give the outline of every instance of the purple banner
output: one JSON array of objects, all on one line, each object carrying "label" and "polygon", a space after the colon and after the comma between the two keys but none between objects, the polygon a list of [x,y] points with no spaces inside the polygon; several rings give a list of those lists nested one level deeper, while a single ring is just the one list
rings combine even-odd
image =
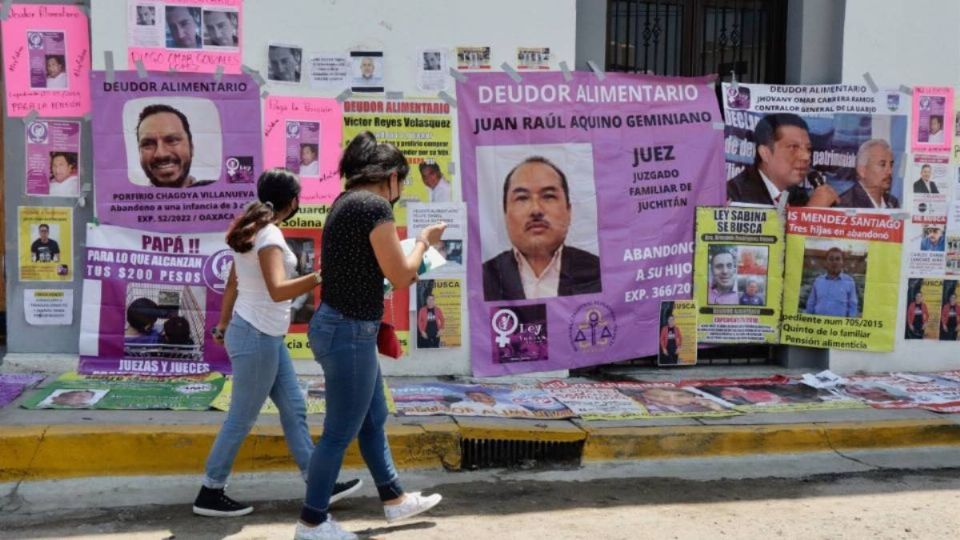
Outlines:
[{"label": "purple banner", "polygon": [[568,83],[560,73],[525,74],[521,84],[500,73],[475,73],[457,88],[463,187],[469,218],[468,275],[473,373],[482,376],[564,369],[607,363],[656,353],[659,301],[691,298],[694,211],[697,205],[718,205],[724,201],[722,120],[710,78],[670,78],[609,73],[602,82],[593,73],[575,73]]},{"label": "purple banner", "polygon": [[26,153],[26,194],[36,196],[52,196],[77,197],[80,193],[79,170],[80,140],[80,123],[73,121],[53,121],[41,120],[28,123],[26,127],[25,141]]},{"label": "purple banner", "polygon": [[165,376],[179,376],[231,371],[225,349],[208,338],[210,330],[218,323],[223,293],[233,258],[221,233],[187,234],[161,234],[106,225],[88,224],[84,269],[83,302],[80,341],[80,374],[127,374]]},{"label": "purple banner", "polygon": [[162,232],[223,232],[242,206],[254,197],[256,175],[262,168],[259,89],[248,75],[223,75],[218,82],[212,75],[179,73],[153,73],[142,79],[134,72],[115,72],[115,82],[108,84],[102,71],[91,74],[93,93],[93,132],[97,214],[101,223]]}]

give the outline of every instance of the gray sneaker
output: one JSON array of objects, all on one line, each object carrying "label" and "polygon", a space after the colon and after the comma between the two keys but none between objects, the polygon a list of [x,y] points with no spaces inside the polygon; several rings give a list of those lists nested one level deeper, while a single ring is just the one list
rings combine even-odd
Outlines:
[{"label": "gray sneaker", "polygon": [[357,540],[358,536],[342,528],[339,523],[335,522],[329,513],[327,520],[315,527],[310,527],[300,522],[297,523],[294,540]]}]

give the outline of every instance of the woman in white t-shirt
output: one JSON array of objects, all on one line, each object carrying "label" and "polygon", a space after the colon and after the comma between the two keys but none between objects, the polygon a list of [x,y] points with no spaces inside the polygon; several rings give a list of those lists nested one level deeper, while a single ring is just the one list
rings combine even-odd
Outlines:
[{"label": "woman in white t-shirt", "polygon": [[[220,345],[225,345],[232,365],[233,384],[229,411],[207,459],[203,485],[192,508],[195,514],[216,517],[233,517],[250,513],[254,508],[225,496],[224,489],[237,451],[254,424],[268,395],[277,407],[287,444],[301,472],[302,478],[306,478],[313,447],[306,420],[306,405],[284,339],[290,320],[291,299],[311,292],[320,282],[320,275],[316,272],[296,278],[296,258],[286,243],[278,224],[291,218],[299,209],[300,184],[297,176],[283,169],[270,169],[258,178],[257,197],[231,224],[225,240],[234,252],[234,260],[223,297],[220,321],[212,330],[213,340]],[[346,483],[337,483],[335,489],[338,499],[357,491],[362,483],[356,479]]]}]

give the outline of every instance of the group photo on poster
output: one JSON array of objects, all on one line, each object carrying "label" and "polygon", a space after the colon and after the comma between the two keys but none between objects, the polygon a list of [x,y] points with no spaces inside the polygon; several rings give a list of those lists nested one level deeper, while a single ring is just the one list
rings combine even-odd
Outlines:
[{"label": "group photo on poster", "polygon": [[147,79],[140,79],[135,71],[114,73],[115,82],[108,83],[104,71],[92,74],[94,90],[93,138],[94,172],[97,179],[96,208],[101,223],[165,232],[185,231],[198,232],[224,231],[242,207],[254,197],[256,171],[263,169],[259,126],[260,104],[258,87],[248,75],[224,75],[219,82],[203,75],[178,73],[151,74]]}]

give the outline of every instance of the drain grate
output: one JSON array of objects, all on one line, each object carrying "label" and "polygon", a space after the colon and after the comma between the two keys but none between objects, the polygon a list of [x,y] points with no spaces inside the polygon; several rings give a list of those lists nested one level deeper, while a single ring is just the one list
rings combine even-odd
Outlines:
[{"label": "drain grate", "polygon": [[559,466],[579,466],[585,441],[562,442],[523,440],[466,439],[461,440],[462,469],[467,470],[494,468],[551,468]]}]

